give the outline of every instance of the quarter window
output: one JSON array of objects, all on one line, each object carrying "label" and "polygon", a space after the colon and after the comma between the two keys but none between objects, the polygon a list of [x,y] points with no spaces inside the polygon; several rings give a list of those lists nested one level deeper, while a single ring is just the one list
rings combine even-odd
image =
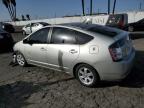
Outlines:
[{"label": "quarter window", "polygon": [[75,44],[76,43],[75,32],[76,31],[65,28],[55,27],[57,28],[53,28],[53,32],[51,38],[51,43],[58,44]]},{"label": "quarter window", "polygon": [[34,42],[32,43],[42,44],[47,43],[48,34],[49,32],[49,28],[46,28],[42,29],[36,32],[30,36],[29,41]]},{"label": "quarter window", "polygon": [[93,38],[93,37],[86,34],[80,32],[76,32],[77,42],[79,44],[85,44],[92,40]]}]

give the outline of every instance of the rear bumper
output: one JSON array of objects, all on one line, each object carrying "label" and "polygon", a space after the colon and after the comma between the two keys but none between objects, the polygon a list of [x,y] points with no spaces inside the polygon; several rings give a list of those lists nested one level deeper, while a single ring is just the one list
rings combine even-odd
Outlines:
[{"label": "rear bumper", "polygon": [[100,73],[101,80],[114,81],[116,81],[124,79],[129,73],[129,71],[130,73],[133,66],[135,57],[135,51],[133,50],[129,57],[126,59],[120,62],[107,62],[103,63],[102,67],[103,68],[98,70],[100,70],[99,75]]}]

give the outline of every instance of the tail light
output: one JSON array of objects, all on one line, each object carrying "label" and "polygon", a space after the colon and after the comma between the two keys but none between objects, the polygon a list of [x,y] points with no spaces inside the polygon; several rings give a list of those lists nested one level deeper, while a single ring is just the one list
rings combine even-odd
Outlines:
[{"label": "tail light", "polygon": [[117,42],[113,44],[109,47],[109,51],[113,61],[116,62],[121,61],[123,59],[123,55],[122,50],[118,42]]},{"label": "tail light", "polygon": [[127,36],[117,41],[109,47],[109,51],[113,61],[116,62],[123,60],[124,58],[128,56],[131,52],[133,47],[132,48],[132,43],[130,38],[128,34]]}]

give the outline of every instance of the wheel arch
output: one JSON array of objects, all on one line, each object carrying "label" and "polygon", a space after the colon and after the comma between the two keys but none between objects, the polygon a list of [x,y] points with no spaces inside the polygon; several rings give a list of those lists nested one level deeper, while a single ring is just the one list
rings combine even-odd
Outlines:
[{"label": "wheel arch", "polygon": [[87,63],[81,62],[79,64],[78,62],[75,66],[74,64],[73,71],[73,76],[76,77],[76,68],[80,65],[85,64],[91,66],[96,72],[99,78],[100,81],[101,79],[100,74],[98,72],[96,68],[95,68],[91,65]]}]

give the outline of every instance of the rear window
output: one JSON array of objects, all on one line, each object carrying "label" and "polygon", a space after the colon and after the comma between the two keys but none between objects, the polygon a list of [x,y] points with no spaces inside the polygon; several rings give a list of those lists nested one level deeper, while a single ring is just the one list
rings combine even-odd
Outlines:
[{"label": "rear window", "polygon": [[77,43],[81,45],[84,44],[85,44],[92,40],[93,38],[93,37],[83,33],[78,32],[74,32],[76,33]]},{"label": "rear window", "polygon": [[110,37],[115,37],[118,33],[109,29],[108,29],[101,27],[99,28],[94,27],[90,28],[87,30],[95,33],[97,33]]}]

